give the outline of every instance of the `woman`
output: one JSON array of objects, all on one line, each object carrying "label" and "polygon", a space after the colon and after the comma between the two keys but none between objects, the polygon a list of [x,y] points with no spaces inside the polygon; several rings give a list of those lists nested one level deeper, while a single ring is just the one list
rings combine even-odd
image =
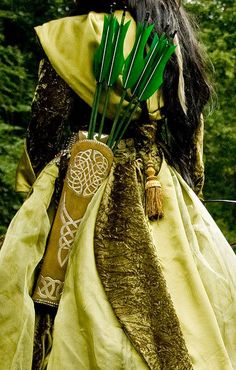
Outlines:
[{"label": "woman", "polygon": [[[77,15],[48,23],[35,29],[46,55],[41,64],[38,85],[32,108],[32,118],[28,131],[26,149],[18,170],[18,191],[31,191],[26,201],[11,223],[1,254],[1,361],[1,369],[75,369],[202,369],[227,370],[236,368],[235,348],[236,344],[235,322],[236,294],[236,257],[197,196],[201,196],[203,182],[202,145],[202,122],[201,113],[210,96],[210,89],[204,74],[205,65],[186,14],[178,2],[173,0],[128,0],[126,4],[131,25],[127,35],[129,44],[135,35],[135,22],[143,21],[148,10],[158,32],[175,38],[176,50],[166,68],[162,91],[143,104],[142,108],[115,154],[112,170],[92,199],[84,216],[76,226],[76,234],[71,251],[62,295],[57,309],[32,301],[40,268],[55,211],[59,199],[68,160],[61,150],[67,138],[79,130],[87,130],[95,88],[95,80],[92,74],[92,56],[101,39],[104,14],[109,11],[110,1],[97,2],[89,0],[78,4]],[[144,211],[144,188],[145,170],[150,162],[163,189],[164,217],[159,219],[151,214],[149,220]],[[52,281],[43,287],[48,301],[55,287]],[[107,130],[110,124],[111,115],[104,124]],[[123,3],[117,2],[117,9],[123,9]],[[61,157],[58,177],[58,157]]]}]

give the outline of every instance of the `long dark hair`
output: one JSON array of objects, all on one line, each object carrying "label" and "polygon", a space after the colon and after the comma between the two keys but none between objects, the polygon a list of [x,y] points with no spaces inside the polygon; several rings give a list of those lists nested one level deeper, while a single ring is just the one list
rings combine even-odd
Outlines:
[{"label": "long dark hair", "polygon": [[[192,182],[196,158],[195,159],[194,136],[198,129],[200,122],[200,117],[204,107],[209,100],[211,93],[211,88],[206,77],[206,63],[202,51],[196,38],[193,24],[183,8],[177,0],[126,0],[125,2],[130,12],[136,21],[141,21],[145,18],[146,10],[150,11],[150,17],[155,23],[156,30],[160,33],[165,32],[171,36],[177,32],[178,40],[183,68],[180,68],[177,53],[173,55],[166,68],[162,90],[165,103],[163,113],[166,118],[164,131],[168,133],[165,138],[162,134],[161,139],[164,143],[167,150],[169,162],[179,169],[182,175],[190,186],[194,186]],[[112,0],[77,0],[76,5],[76,14],[85,14],[90,11],[101,12],[108,12]],[[183,73],[184,89],[184,93],[187,109],[183,109],[183,104],[181,104],[178,92],[179,86],[179,74]],[[117,6],[122,8],[124,1],[116,0]]]}]

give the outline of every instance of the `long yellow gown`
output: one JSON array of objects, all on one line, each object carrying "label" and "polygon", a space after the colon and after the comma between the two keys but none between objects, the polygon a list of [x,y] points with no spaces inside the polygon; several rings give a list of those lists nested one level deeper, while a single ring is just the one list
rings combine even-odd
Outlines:
[{"label": "long yellow gown", "polygon": [[[158,175],[163,187],[165,217],[157,222],[149,222],[149,229],[155,249],[181,328],[194,370],[236,370],[236,258],[231,248],[201,202],[176,171],[164,162]],[[107,191],[112,173],[94,196],[79,227],[70,257],[62,297],[55,320],[53,344],[47,367],[48,370],[109,370],[138,370],[150,368],[123,329],[109,301],[97,270],[94,248],[94,233],[96,220],[102,200]],[[29,189],[29,196],[10,224],[0,256],[0,370],[31,370],[35,319],[34,305],[31,298],[36,268],[43,256],[51,224],[50,213],[50,204],[58,171],[57,165],[54,160],[47,165],[36,179],[26,153],[18,179],[20,189]],[[79,67],[86,63],[91,66],[89,55],[101,38],[103,14],[91,13],[87,16],[74,17],[51,22],[37,29],[40,40],[54,68],[85,101],[90,105],[93,94],[92,74],[88,67],[82,74],[78,74]],[[88,45],[88,50],[73,47],[78,37],[82,45]],[[135,29],[134,25],[128,37],[133,40]],[[114,105],[117,98],[113,95]]]}]

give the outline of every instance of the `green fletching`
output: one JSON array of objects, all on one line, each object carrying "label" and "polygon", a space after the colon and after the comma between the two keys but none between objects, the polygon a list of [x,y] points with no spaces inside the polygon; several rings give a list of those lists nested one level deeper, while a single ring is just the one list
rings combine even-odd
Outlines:
[{"label": "green fletching", "polygon": [[[95,60],[95,66],[94,71],[96,71],[98,79],[98,82],[102,82],[103,86],[107,85],[106,86],[105,102],[103,108],[102,116],[100,124],[99,131],[98,139],[100,140],[103,129],[108,106],[109,102],[110,94],[110,89],[117,80],[120,73],[121,74],[124,64],[124,56],[123,52],[124,46],[124,41],[131,21],[125,22],[125,10],[122,16],[120,25],[116,17],[113,17],[110,21],[104,20],[104,26],[102,39],[101,44],[98,49],[97,54]],[[98,69],[101,68],[101,71]],[[115,125],[113,130],[114,132]]]},{"label": "green fletching", "polygon": [[157,46],[159,49],[161,42],[162,44],[162,38],[159,38],[158,34],[156,33],[155,32],[150,48],[148,50],[147,54],[145,58],[145,63],[147,62],[150,57],[150,55],[154,54],[153,53],[153,51]]},{"label": "green fletching", "polygon": [[113,14],[104,17],[104,23],[102,37],[101,42],[98,48],[95,53],[94,59],[94,63],[93,68],[95,77],[98,82],[102,82],[104,81],[108,82],[108,86],[112,86],[117,79],[122,70],[124,63],[123,49],[124,47],[124,41],[128,28],[130,24],[130,21],[125,24],[124,23],[125,16],[123,15],[121,24],[120,25],[116,18]]},{"label": "green fletching", "polygon": [[[163,76],[166,65],[175,49],[175,45],[167,39],[164,33],[160,38],[155,31],[150,47],[146,46],[155,25],[148,25],[147,21],[137,24],[135,43],[128,57],[124,61],[124,42],[131,21],[125,22],[125,12],[124,10],[120,25],[113,13],[104,17],[104,23],[101,42],[94,56],[94,74],[97,81],[97,87],[93,106],[89,132],[89,138],[93,138],[97,116],[98,106],[102,92],[106,86],[105,102],[99,130],[99,140],[103,130],[108,105],[111,88],[122,72],[123,77],[123,93],[116,113],[107,144],[112,147],[118,143],[131,121],[134,113],[141,101],[147,100],[151,96],[159,89],[163,82]],[[132,94],[130,102],[124,113],[121,116],[123,100],[124,101],[127,89],[130,89]]]},{"label": "green fletching", "polygon": [[137,94],[138,96],[139,101],[143,101],[146,100],[154,94],[161,86],[163,82],[163,76],[165,67],[171,56],[174,52],[175,48],[174,44],[170,46],[167,46],[165,51],[161,58],[158,60],[156,60],[156,64],[152,71],[152,72],[146,80],[145,83]]},{"label": "green fletching", "polygon": [[111,63],[113,52],[113,43],[114,37],[116,33],[119,26],[119,25],[116,18],[112,16],[111,27],[108,37],[108,40],[106,48],[106,53],[104,57],[104,67],[102,71],[101,69],[101,77],[102,81],[107,80]]},{"label": "green fletching", "polygon": [[151,73],[153,69],[153,61],[157,52],[159,55],[159,48],[160,46],[159,39],[157,34],[155,34],[151,46],[145,59],[145,63],[144,67],[141,72],[138,80],[132,90],[132,94],[136,96],[138,95],[138,90],[139,92],[142,85],[143,85],[148,77]]},{"label": "green fletching", "polygon": [[[145,57],[145,62],[146,64],[149,63],[152,65],[153,61],[156,60],[161,57],[164,52],[167,45],[168,41],[165,36],[166,35],[163,35],[159,38],[157,34],[155,34],[149,51],[146,58]],[[150,62],[149,60],[150,58]]]},{"label": "green fletching", "polygon": [[117,21],[113,14],[104,17],[104,24],[101,42],[95,54],[94,59],[94,73],[95,77],[98,82],[103,82],[107,76],[109,72],[110,65],[113,52],[113,41],[117,28]]},{"label": "green fletching", "polygon": [[137,27],[135,44],[134,45],[131,52],[125,62],[123,74],[123,81],[124,89],[132,88],[137,81],[145,64],[144,53],[146,44],[151,33],[153,29],[154,25],[151,25],[146,28],[144,24],[138,23]]},{"label": "green fletching", "polygon": [[101,42],[95,53],[94,58],[93,68],[95,77],[97,81],[99,80],[99,76],[101,71],[101,67],[104,50],[104,46],[106,42],[108,35],[108,29],[110,21],[110,17],[112,16],[105,16],[104,19],[103,29]]},{"label": "green fletching", "polygon": [[129,20],[125,25],[123,21],[119,27],[119,25],[117,21],[118,27],[114,39],[115,43],[114,48],[112,44],[112,52],[113,54],[111,62],[109,74],[107,82],[108,86],[112,86],[116,81],[118,77],[122,70],[124,63],[124,57],[123,53],[124,45],[124,40],[128,29],[130,24]]}]

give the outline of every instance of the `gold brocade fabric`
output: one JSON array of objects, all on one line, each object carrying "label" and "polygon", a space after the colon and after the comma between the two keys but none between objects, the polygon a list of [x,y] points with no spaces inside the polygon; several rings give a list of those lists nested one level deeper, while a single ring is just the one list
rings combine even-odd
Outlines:
[{"label": "gold brocade fabric", "polygon": [[40,307],[40,309],[36,309],[35,322],[34,346],[33,360],[32,367],[33,370],[46,370],[49,357],[53,341],[53,328],[55,313],[54,311],[49,312],[45,311]]},{"label": "gold brocade fabric", "polygon": [[31,110],[31,117],[26,136],[27,151],[30,158],[32,168],[37,176],[47,163],[49,163],[62,148],[62,146],[69,134],[68,129],[68,122],[71,121],[72,111],[75,104],[74,98],[75,94],[68,85],[56,72],[46,58],[40,61],[38,76],[38,83],[34,95]]},{"label": "gold brocade fabric", "polygon": [[147,219],[145,217],[136,171],[137,165],[134,152],[131,148],[130,154],[127,150],[118,154],[112,175],[109,180],[100,205],[95,230],[94,244],[97,268],[109,301],[124,330],[136,349],[143,357],[150,369],[155,370],[165,370],[176,369],[187,370],[192,369],[191,362],[174,308],[156,255]]}]

